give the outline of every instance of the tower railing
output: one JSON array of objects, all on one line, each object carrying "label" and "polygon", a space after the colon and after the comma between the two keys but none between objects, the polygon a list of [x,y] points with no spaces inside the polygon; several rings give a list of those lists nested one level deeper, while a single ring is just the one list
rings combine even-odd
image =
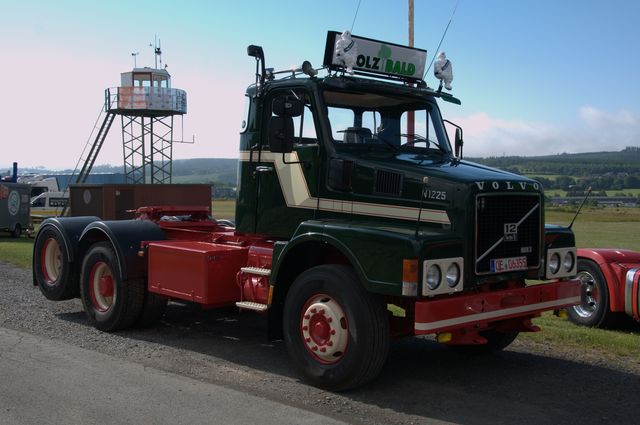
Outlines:
[{"label": "tower railing", "polygon": [[187,113],[187,99],[186,92],[180,89],[156,87],[113,87],[105,90],[105,110],[114,112],[141,111],[156,111],[164,115],[183,114]]}]

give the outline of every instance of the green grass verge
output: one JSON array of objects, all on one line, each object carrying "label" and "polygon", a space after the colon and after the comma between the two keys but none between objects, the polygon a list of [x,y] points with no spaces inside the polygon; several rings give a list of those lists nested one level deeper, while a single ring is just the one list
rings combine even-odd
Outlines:
[{"label": "green grass verge", "polygon": [[225,219],[235,219],[235,199],[217,199],[212,202],[212,213],[214,218]]},{"label": "green grass verge", "polygon": [[9,263],[16,265],[23,268],[27,268],[31,267],[31,263],[33,247],[33,239],[23,235],[23,236],[17,239],[11,238],[1,234],[0,239],[0,260]]},{"label": "green grass verge", "polygon": [[[640,234],[640,208],[598,208],[594,209],[584,209],[576,220],[573,227],[576,237],[576,243],[577,247],[602,248],[619,248],[640,251],[640,239],[634,236]],[[546,222],[555,224],[568,225],[574,217],[575,212],[562,209],[547,209],[545,213]]]},{"label": "green grass verge", "polygon": [[521,333],[518,338],[523,341],[530,341],[569,348],[583,349],[587,348],[604,354],[625,357],[636,362],[640,362],[640,339],[639,326],[634,332],[627,330],[615,330],[599,329],[577,326],[565,319],[556,317],[551,313],[545,313],[540,318],[534,319],[534,323],[542,328],[542,332],[532,333]]}]

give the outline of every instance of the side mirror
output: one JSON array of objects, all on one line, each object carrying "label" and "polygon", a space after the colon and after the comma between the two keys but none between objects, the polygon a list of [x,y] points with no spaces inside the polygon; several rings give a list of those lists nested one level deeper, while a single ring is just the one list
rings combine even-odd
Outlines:
[{"label": "side mirror", "polygon": [[293,121],[291,117],[272,116],[269,123],[268,140],[270,151],[276,153],[289,153],[293,151],[294,131]]},{"label": "side mirror", "polygon": [[460,128],[456,128],[455,139],[455,156],[460,159],[462,158],[462,150],[464,142],[463,141],[462,129]]},{"label": "side mirror", "polygon": [[298,99],[283,96],[274,98],[272,104],[272,112],[276,115],[280,117],[297,117],[301,115],[303,111],[304,105],[302,101]]}]

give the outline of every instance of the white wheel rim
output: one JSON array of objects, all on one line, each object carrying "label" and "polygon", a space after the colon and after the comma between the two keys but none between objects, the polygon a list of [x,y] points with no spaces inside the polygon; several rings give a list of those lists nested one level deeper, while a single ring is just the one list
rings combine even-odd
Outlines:
[{"label": "white wheel rim", "polygon": [[348,329],[348,325],[344,311],[338,303],[330,297],[325,295],[317,295],[308,300],[306,304],[306,308],[303,312],[301,319],[301,331],[305,348],[315,357],[323,363],[334,363],[340,360],[347,347],[349,334]]},{"label": "white wheel rim", "polygon": [[46,240],[42,256],[42,270],[47,284],[52,284],[58,280],[62,272],[63,261],[61,248],[57,240],[50,238]]}]

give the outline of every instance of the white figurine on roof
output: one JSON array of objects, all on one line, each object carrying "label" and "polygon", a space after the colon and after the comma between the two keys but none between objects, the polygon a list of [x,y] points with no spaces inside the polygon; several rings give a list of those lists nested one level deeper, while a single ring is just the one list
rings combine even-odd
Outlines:
[{"label": "white figurine on roof", "polygon": [[356,64],[357,56],[357,46],[355,42],[352,38],[349,30],[345,30],[337,40],[335,46],[335,56],[338,62],[337,64],[345,67],[347,71],[351,74],[353,73],[353,68]]},{"label": "white figurine on roof", "polygon": [[438,90],[441,91],[443,82],[446,89],[451,90],[452,88],[451,83],[453,79],[452,66],[451,62],[446,58],[445,52],[440,52],[437,57],[434,63],[434,74],[436,78],[440,80],[440,85]]}]

